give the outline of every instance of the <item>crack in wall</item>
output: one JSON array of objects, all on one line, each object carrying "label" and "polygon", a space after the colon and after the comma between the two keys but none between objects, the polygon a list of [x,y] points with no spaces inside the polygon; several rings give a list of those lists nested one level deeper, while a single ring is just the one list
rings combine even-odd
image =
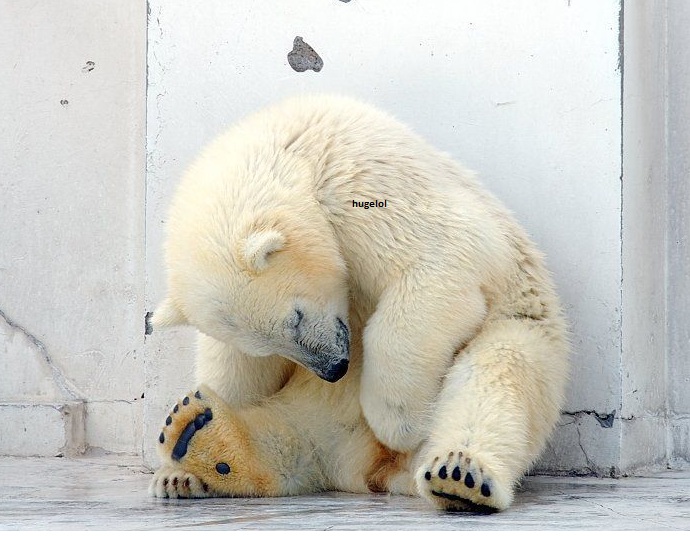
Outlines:
[{"label": "crack in wall", "polygon": [[576,427],[576,430],[578,438],[578,444],[581,451],[585,458],[586,467],[593,472],[595,470],[595,466],[589,457],[582,443],[582,439],[580,429],[579,427]]},{"label": "crack in wall", "polygon": [[25,328],[12,320],[0,309],[0,318],[11,328],[17,332],[21,333],[38,352],[48,366],[53,380],[62,393],[74,401],[84,401],[86,397],[68,380],[58,366],[57,366],[48,352],[46,346],[35,336]]},{"label": "crack in wall", "polygon": [[[573,412],[562,412],[561,415],[565,415],[573,417],[577,419],[585,415],[592,416],[596,419],[602,428],[612,428],[615,419],[616,411],[615,409],[610,413],[601,413],[594,410],[580,410]],[[627,420],[631,420],[635,418],[633,416],[624,419],[620,417],[618,419]],[[566,424],[572,424],[571,422]]]}]

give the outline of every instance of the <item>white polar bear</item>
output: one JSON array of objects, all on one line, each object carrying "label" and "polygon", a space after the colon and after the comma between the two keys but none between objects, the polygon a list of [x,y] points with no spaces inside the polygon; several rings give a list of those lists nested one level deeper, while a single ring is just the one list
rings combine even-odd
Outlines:
[{"label": "white polar bear", "polygon": [[384,113],[351,99],[332,96],[293,97],[245,119],[207,148],[185,175],[170,209],[167,244],[168,296],[154,314],[154,325],[191,324],[200,332],[196,375],[203,386],[174,407],[158,440],[163,464],[152,480],[151,493],[163,497],[282,495],[329,489],[363,492],[368,489],[421,494],[441,508],[501,510],[511,505],[514,485],[539,455],[560,413],[568,371],[566,327],[558,299],[539,252],[504,206],[482,188],[474,176]]}]

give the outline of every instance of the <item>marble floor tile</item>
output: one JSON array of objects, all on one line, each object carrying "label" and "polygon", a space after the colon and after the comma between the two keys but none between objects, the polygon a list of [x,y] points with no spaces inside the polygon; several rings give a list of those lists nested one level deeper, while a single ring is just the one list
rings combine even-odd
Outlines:
[{"label": "marble floor tile", "polygon": [[146,492],[150,476],[136,457],[96,456],[77,459],[55,458],[0,458],[0,530],[54,530],[94,529],[103,530],[202,530],[206,529],[335,530],[542,530],[621,530],[625,529],[650,530],[690,529],[690,471],[666,472],[647,477],[610,479],[533,476],[525,479],[513,507],[503,513],[488,515],[435,512],[420,498],[385,495],[359,495],[332,493],[286,498],[248,499],[164,500],[149,497]]}]

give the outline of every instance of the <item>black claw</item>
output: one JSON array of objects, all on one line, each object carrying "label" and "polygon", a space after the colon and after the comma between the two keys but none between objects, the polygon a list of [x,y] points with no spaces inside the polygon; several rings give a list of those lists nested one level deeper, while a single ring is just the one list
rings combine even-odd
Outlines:
[{"label": "black claw", "polygon": [[186,396],[183,400],[182,402],[184,406],[188,405],[190,400],[188,396]]},{"label": "black claw", "polygon": [[172,417],[170,416],[168,416],[165,422],[166,425],[170,425],[172,422]]},{"label": "black claw", "polygon": [[194,395],[196,397],[194,398],[201,399],[202,397],[202,396],[200,392],[201,391],[196,391]]},{"label": "black claw", "polygon": [[221,462],[216,465],[216,468],[217,472],[224,475],[230,473],[231,470],[229,465],[225,463]]},{"label": "black claw", "polygon": [[162,445],[164,443],[165,439],[164,433],[162,431],[159,437],[159,441]]},{"label": "black claw", "polygon": [[173,408],[173,413],[177,413],[179,410],[179,405],[176,404]]},{"label": "black claw", "polygon": [[206,408],[204,412],[205,417],[207,422],[213,419],[213,416],[211,408]]},{"label": "black claw", "polygon": [[460,468],[457,466],[456,466],[453,471],[451,477],[452,475],[453,480],[458,481],[460,480],[461,476]]},{"label": "black claw", "polygon": [[483,483],[480,489],[482,495],[486,497],[488,497],[491,495],[491,491],[489,486],[487,483]]},{"label": "black claw", "polygon": [[445,465],[443,465],[440,469],[438,473],[438,476],[442,479],[446,479],[447,477],[447,470]]},{"label": "black claw", "polygon": [[471,473],[468,472],[466,475],[464,482],[467,487],[469,488],[473,488],[475,484],[474,480],[471,474]]},{"label": "black claw", "polygon": [[430,481],[431,479],[431,473],[428,471],[427,471],[424,476],[427,481]]}]

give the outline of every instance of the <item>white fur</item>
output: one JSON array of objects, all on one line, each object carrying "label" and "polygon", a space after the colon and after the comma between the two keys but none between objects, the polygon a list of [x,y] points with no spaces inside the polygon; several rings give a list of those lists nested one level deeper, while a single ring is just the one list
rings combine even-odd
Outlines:
[{"label": "white fur", "polygon": [[244,253],[245,261],[257,272],[261,271],[268,267],[268,259],[269,255],[278,251],[284,247],[285,243],[285,238],[279,231],[273,230],[254,232],[245,240]]},{"label": "white fur", "polygon": [[[418,491],[444,508],[450,505],[431,493],[448,484],[448,493],[503,509],[511,503],[514,483],[537,457],[558,417],[568,368],[565,326],[553,285],[537,250],[504,206],[482,188],[474,176],[384,113],[350,99],[328,96],[294,98],[247,118],[213,143],[187,172],[171,207],[167,247],[169,297],[153,317],[160,325],[189,322],[201,331],[197,376],[237,408],[277,392],[298,367],[278,355],[300,362],[289,342],[290,316],[298,308],[312,323],[308,327],[315,336],[330,331],[333,318],[349,319],[352,336],[360,338],[363,361],[347,374],[361,379],[361,389],[332,387],[340,398],[359,395],[360,404],[345,404],[354,420],[362,413],[378,440],[392,449],[411,454]],[[489,500],[444,479],[429,482],[424,475],[463,451],[462,470],[476,471],[496,488]],[[308,373],[291,399],[329,407],[326,384]],[[318,411],[306,426],[317,442],[347,441],[320,421],[326,418]],[[351,201],[387,200],[387,208],[355,208]],[[395,488],[408,490],[411,481],[402,479]],[[360,359],[353,340],[352,362]],[[336,404],[342,417],[343,399]]]}]

